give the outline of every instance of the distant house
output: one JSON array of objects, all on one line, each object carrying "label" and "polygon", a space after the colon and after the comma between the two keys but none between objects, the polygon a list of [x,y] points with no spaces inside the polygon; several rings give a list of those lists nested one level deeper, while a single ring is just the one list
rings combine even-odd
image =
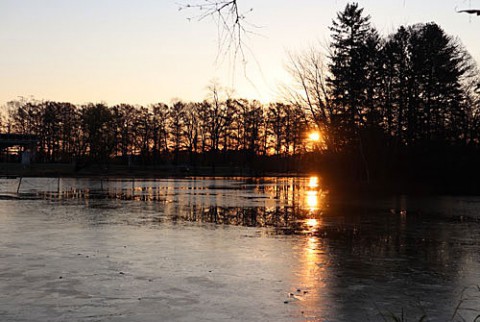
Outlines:
[{"label": "distant house", "polygon": [[24,134],[0,133],[0,160],[4,162],[13,161],[18,162],[19,160],[22,164],[26,165],[30,164],[34,157],[37,146],[40,138],[36,135]]}]

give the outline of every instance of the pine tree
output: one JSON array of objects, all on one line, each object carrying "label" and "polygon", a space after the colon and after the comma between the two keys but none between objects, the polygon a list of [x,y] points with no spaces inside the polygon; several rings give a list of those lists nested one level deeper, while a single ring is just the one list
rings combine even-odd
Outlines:
[{"label": "pine tree", "polygon": [[337,18],[333,21],[331,29],[332,35],[330,62],[329,67],[331,75],[329,82],[332,93],[333,101],[337,109],[341,112],[345,134],[351,138],[353,137],[362,119],[362,114],[369,97],[368,92],[368,83],[371,79],[372,74],[369,72],[367,64],[374,59],[371,54],[372,48],[376,49],[377,45],[378,37],[370,24],[370,16],[363,15],[363,9],[358,7],[357,3],[347,4],[345,10],[337,14]]}]

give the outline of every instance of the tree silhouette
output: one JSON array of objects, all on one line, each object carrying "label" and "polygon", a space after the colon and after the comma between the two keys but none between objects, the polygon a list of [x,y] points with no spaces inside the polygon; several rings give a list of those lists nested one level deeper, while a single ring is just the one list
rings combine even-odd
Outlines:
[{"label": "tree silhouette", "polygon": [[127,104],[120,104],[112,107],[112,122],[114,138],[114,156],[120,156],[126,161],[128,156],[133,153],[133,149],[135,137],[134,129],[135,127],[135,120],[136,110],[134,106]]},{"label": "tree silhouette", "polygon": [[331,75],[329,82],[332,91],[333,101],[336,106],[344,115],[345,126],[349,136],[353,137],[354,132],[362,121],[362,110],[366,97],[366,87],[368,83],[367,76],[367,62],[365,53],[369,50],[365,46],[375,38],[374,31],[370,24],[370,16],[363,16],[363,8],[359,8],[357,3],[346,5],[345,9],[337,14],[337,18],[333,20],[331,29],[332,35],[330,62],[329,67]]},{"label": "tree silhouette", "polygon": [[246,21],[246,15],[254,9],[251,8],[245,12],[240,11],[237,0],[203,0],[205,1],[189,2],[180,6],[178,10],[196,10],[197,14],[193,17],[200,21],[208,17],[213,18],[217,24],[218,32],[218,45],[219,47],[218,54],[221,55],[232,53],[234,62],[238,56],[245,62],[245,45],[244,38],[247,33],[251,32],[248,28],[253,26]]},{"label": "tree silhouette", "polygon": [[105,104],[89,104],[82,107],[80,114],[81,114],[81,124],[84,141],[83,142],[83,147],[82,151],[84,156],[88,153],[91,159],[102,164],[108,161],[108,159],[112,153],[114,148],[114,136],[112,130],[112,116],[111,111]]}]

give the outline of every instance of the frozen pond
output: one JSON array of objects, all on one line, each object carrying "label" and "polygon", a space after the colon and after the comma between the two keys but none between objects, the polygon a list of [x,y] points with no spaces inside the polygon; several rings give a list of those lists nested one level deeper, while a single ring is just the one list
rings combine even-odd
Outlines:
[{"label": "frozen pond", "polygon": [[0,321],[392,321],[399,320],[418,321],[425,315],[427,321],[473,321],[480,313],[480,197],[428,197],[388,196],[364,198],[335,195],[313,178],[111,180],[87,179],[23,178],[17,195],[20,179],[0,179]]}]

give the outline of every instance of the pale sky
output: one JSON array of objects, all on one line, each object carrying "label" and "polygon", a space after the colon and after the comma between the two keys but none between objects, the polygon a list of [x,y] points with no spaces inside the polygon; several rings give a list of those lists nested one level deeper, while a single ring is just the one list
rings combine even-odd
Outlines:
[{"label": "pale sky", "polygon": [[[246,41],[251,51],[247,57],[246,78],[241,64],[236,64],[235,72],[230,62],[215,63],[217,52],[217,26],[210,20],[188,22],[187,18],[196,14],[178,10],[179,4],[188,0],[0,0],[0,105],[23,96],[32,96],[36,99],[66,101],[78,104],[93,102],[144,104],[159,102],[169,103],[177,98],[187,101],[201,101],[208,95],[207,87],[214,78],[223,86],[235,88],[236,96],[265,101],[277,99],[278,84],[288,81],[285,69],[288,51],[300,51],[317,44],[326,45],[330,34],[328,28],[337,11],[342,10],[348,1],[334,0],[238,0],[242,10],[255,9],[248,16],[249,21],[261,27]],[[394,32],[401,25],[435,21],[449,34],[459,37],[473,57],[480,63],[480,17],[456,13],[455,8],[480,8],[480,0],[365,0],[358,2],[372,18],[372,23],[384,35]]]}]

